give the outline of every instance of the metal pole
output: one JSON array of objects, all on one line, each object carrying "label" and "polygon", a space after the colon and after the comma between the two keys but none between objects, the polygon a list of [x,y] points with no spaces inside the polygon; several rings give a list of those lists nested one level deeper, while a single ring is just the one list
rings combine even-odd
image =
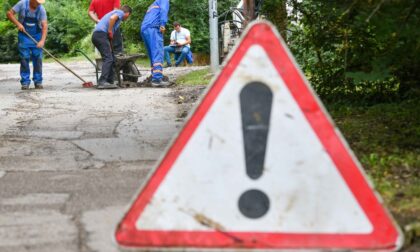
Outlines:
[{"label": "metal pole", "polygon": [[212,72],[216,72],[218,70],[219,66],[219,61],[218,34],[218,27],[217,6],[217,0],[209,0],[209,21],[210,43],[210,54],[211,68]]}]

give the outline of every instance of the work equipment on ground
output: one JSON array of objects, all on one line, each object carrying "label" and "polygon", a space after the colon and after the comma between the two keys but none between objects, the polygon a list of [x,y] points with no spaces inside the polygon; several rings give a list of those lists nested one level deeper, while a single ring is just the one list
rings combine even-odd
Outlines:
[{"label": "work equipment on ground", "polygon": [[[133,86],[141,86],[137,82],[138,78],[142,76],[139,70],[135,64],[136,59],[147,57],[145,54],[134,54],[132,55],[114,55],[115,61],[114,68],[118,83],[118,86],[122,88]],[[97,59],[95,64],[84,52],[80,50],[75,50],[80,53],[95,67],[96,79],[98,83],[101,67],[102,59]]]},{"label": "work equipment on ground", "polygon": [[[58,63],[61,65],[70,72],[82,81],[84,81],[83,82],[82,86],[85,88],[89,88],[93,86],[93,84],[92,82],[88,82],[86,81],[81,77],[73,71],[68,67],[61,62],[61,61],[51,54],[48,50],[43,47],[42,50],[48,54],[51,57]],[[23,29],[23,33],[29,37],[35,44],[38,44],[39,41],[35,40],[29,33],[24,30]]]}]

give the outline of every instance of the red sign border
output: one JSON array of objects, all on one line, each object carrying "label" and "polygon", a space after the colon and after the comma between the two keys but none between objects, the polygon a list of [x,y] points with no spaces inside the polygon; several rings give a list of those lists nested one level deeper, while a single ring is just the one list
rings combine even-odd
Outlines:
[{"label": "red sign border", "polygon": [[[381,204],[367,180],[360,165],[335,127],[321,103],[309,85],[280,36],[268,22],[254,22],[250,27],[223,69],[179,134],[151,176],[118,226],[115,235],[116,240],[120,245],[130,247],[155,248],[192,248],[215,249],[225,248],[258,249],[369,249],[394,250],[399,247],[402,239],[401,234],[391,217]],[[241,232],[205,231],[163,231],[159,230],[147,231],[136,230],[135,225],[141,214],[183,149],[233,73],[250,47],[258,44],[266,51],[273,65],[283,79],[300,108],[322,144],[373,226],[373,231],[369,234],[312,234]]]}]

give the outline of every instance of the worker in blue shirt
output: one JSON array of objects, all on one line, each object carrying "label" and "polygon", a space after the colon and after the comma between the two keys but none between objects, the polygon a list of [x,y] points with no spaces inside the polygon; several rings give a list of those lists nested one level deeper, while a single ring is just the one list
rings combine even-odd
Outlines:
[{"label": "worker in blue shirt", "polygon": [[[42,74],[42,49],[44,46],[47,35],[47,31],[48,27],[47,22],[47,15],[45,9],[42,5],[46,0],[20,0],[14,7],[7,12],[8,19],[16,25],[19,31],[18,34],[18,45],[21,67],[20,65],[21,87],[22,90],[28,90],[31,82],[30,77],[30,70],[29,63],[32,59],[33,67],[33,80],[36,89],[43,89],[42,83],[43,79]],[[35,39],[39,43],[36,43],[24,33],[25,31]],[[18,19],[16,19],[15,14],[18,14]]]},{"label": "worker in blue shirt", "polygon": [[96,24],[92,37],[92,41],[93,43],[100,53],[103,61],[101,75],[98,81],[97,88],[100,89],[108,89],[117,88],[117,85],[114,84],[114,64],[115,60],[111,46],[114,34],[121,24],[121,22],[127,20],[133,10],[129,6],[125,5],[119,10],[114,10],[103,16],[101,20]]},{"label": "worker in blue shirt", "polygon": [[141,25],[141,36],[144,42],[149,56],[152,69],[151,71],[152,75],[152,86],[157,87],[164,87],[169,85],[169,82],[163,80],[163,61],[164,57],[163,40],[163,34],[166,30],[165,26],[168,20],[168,14],[170,5],[168,0],[155,0],[148,8],[145,16]]}]

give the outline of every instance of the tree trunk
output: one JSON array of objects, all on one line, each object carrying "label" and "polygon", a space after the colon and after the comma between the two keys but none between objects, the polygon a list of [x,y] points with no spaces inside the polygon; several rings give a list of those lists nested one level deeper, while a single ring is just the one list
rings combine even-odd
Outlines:
[{"label": "tree trunk", "polygon": [[255,0],[243,0],[243,4],[244,14],[243,12],[245,19],[245,26],[250,22],[256,18],[255,13]]},{"label": "tree trunk", "polygon": [[286,0],[265,0],[262,7],[263,11],[262,12],[265,16],[267,20],[271,21],[277,28],[285,41],[287,41],[287,27],[288,21],[287,17]]}]

